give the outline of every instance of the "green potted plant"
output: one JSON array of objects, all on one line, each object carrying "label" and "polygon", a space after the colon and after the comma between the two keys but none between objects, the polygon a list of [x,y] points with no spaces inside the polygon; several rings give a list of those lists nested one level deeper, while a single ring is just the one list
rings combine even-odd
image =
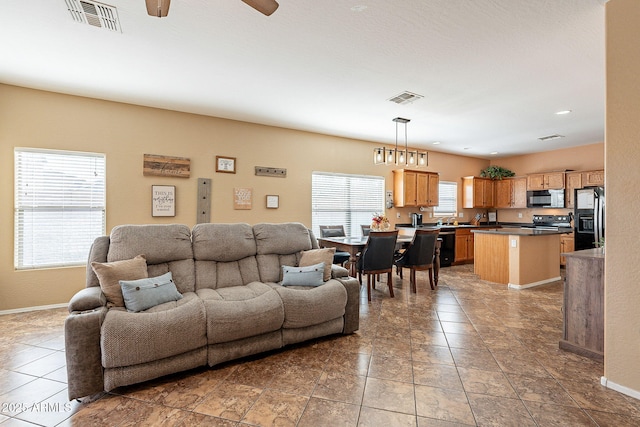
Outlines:
[{"label": "green potted plant", "polygon": [[511,177],[515,175],[515,173],[505,168],[498,166],[490,166],[480,172],[481,177],[489,178],[493,180],[500,180],[506,177]]}]

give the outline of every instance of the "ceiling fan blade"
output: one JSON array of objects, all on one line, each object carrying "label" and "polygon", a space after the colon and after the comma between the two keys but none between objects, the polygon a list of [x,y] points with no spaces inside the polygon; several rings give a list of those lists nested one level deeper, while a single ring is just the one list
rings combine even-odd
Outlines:
[{"label": "ceiling fan blade", "polygon": [[280,5],[274,0],[241,0],[245,3],[267,16],[270,16]]},{"label": "ceiling fan blade", "polygon": [[151,16],[160,17],[166,17],[168,13],[170,5],[170,0],[145,0],[146,2],[147,13]]}]

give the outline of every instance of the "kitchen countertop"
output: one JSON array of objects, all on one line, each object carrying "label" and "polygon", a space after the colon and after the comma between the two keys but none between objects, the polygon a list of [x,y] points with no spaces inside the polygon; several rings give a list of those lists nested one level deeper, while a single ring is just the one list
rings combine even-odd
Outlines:
[{"label": "kitchen countertop", "polygon": [[565,253],[561,254],[566,257],[585,258],[605,258],[605,254],[601,248],[594,248],[592,249],[588,249],[571,252]]},{"label": "kitchen countertop", "polygon": [[529,228],[497,228],[492,229],[482,229],[472,230],[473,233],[495,234],[506,235],[531,236],[554,235],[564,234],[569,233],[568,231],[554,230],[544,230]]}]

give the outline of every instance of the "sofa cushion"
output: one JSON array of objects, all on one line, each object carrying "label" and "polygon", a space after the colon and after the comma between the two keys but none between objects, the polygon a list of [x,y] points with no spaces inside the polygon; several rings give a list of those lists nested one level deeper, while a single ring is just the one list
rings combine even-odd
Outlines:
[{"label": "sofa cushion", "polygon": [[173,281],[171,271],[157,277],[127,281],[119,281],[121,287],[126,309],[131,312],[139,312],[166,302],[177,301],[183,297],[178,291]]},{"label": "sofa cushion", "polygon": [[282,255],[295,253],[304,250],[308,250],[312,248],[309,231],[303,224],[290,222],[277,224],[265,223],[257,224],[253,226],[253,232],[256,244],[257,254],[277,254]]},{"label": "sofa cushion", "polygon": [[217,261],[224,262],[237,261],[256,254],[256,244],[251,226],[243,223],[231,224],[215,224],[207,223],[194,225],[192,232],[193,250],[196,261],[201,260]]},{"label": "sofa cushion", "polygon": [[91,266],[98,278],[102,291],[105,295],[109,307],[124,307],[124,302],[119,280],[134,280],[148,277],[146,260],[144,255],[138,255],[131,259],[110,262],[106,263],[92,262]]},{"label": "sofa cushion", "polygon": [[102,324],[101,336],[102,364],[104,368],[111,368],[129,366],[153,361],[185,353],[197,349],[206,345],[206,317],[204,307],[202,302],[195,293],[190,292],[184,294],[182,299],[158,305],[140,313],[131,313],[122,308],[113,308],[108,311]]},{"label": "sofa cushion", "polygon": [[326,281],[331,278],[331,271],[333,260],[336,250],[335,248],[325,248],[321,249],[314,249],[301,252],[300,257],[299,265],[300,267],[313,265],[319,263],[324,263],[324,269],[323,280]]},{"label": "sofa cushion", "polygon": [[280,296],[284,305],[284,328],[301,328],[320,324],[330,320],[344,316],[347,299],[347,293],[343,285],[336,280],[330,280],[322,286],[314,287],[286,287],[275,284],[271,285]]},{"label": "sofa cushion", "polygon": [[277,292],[267,285],[259,282],[253,282],[243,286],[238,286],[215,289],[201,289],[196,292],[203,301],[207,315],[207,336],[209,344],[223,343],[278,330],[282,327],[284,319],[284,310],[282,302]]},{"label": "sofa cushion", "polygon": [[122,225],[114,227],[110,235],[110,243],[107,262],[133,258],[136,254],[145,254],[148,264],[158,264],[173,261],[193,258],[193,254],[191,242],[191,231],[186,225],[178,224],[154,224],[150,225]]},{"label": "sofa cushion", "polygon": [[323,276],[324,268],[324,263],[322,262],[314,265],[301,267],[285,266],[282,267],[283,271],[283,275],[282,286],[319,286],[324,284]]}]

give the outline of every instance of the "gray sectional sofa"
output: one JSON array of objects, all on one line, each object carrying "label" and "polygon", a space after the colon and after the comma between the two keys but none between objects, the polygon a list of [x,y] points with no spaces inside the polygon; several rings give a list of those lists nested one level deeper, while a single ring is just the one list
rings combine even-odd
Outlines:
[{"label": "gray sectional sofa", "polygon": [[[69,398],[74,399],[205,365],[213,366],[223,362],[331,334],[350,334],[359,327],[359,284],[343,268],[332,265],[331,278],[318,287],[282,286],[282,266],[297,266],[303,253],[319,247],[313,233],[300,223],[264,224],[198,224],[191,230],[185,225],[127,225],[115,227],[110,235],[96,239],[91,249],[87,271],[86,286],[71,299],[65,326],[65,335]],[[145,255],[148,278],[170,273],[181,298],[135,313],[108,303],[91,264],[129,260],[139,255]]]}]

